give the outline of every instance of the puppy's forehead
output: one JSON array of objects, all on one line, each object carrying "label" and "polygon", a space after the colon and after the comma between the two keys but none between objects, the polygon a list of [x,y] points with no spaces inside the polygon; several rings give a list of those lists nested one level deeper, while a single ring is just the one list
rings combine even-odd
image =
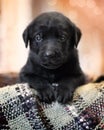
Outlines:
[{"label": "puppy's forehead", "polygon": [[60,13],[56,12],[50,12],[48,13],[44,13],[35,18],[33,22],[32,21],[32,25],[42,26],[53,27],[51,26],[61,27],[65,28],[69,26],[73,26],[73,24],[67,17]]}]

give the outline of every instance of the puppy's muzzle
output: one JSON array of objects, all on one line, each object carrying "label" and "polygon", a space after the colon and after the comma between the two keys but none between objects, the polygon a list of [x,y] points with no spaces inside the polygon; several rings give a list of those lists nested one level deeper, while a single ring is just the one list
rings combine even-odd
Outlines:
[{"label": "puppy's muzzle", "polygon": [[54,69],[59,67],[60,65],[61,67],[62,61],[61,55],[63,55],[58,51],[54,51],[48,50],[44,52],[41,57],[41,62],[42,66],[46,67],[44,68]]}]

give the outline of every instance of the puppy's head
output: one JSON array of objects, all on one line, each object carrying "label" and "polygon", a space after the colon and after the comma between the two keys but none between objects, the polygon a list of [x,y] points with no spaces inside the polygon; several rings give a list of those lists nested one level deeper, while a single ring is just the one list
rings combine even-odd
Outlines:
[{"label": "puppy's head", "polygon": [[72,50],[73,50],[76,48],[81,37],[81,33],[80,29],[73,24],[67,17],[60,13],[56,12],[50,12],[48,13],[44,13],[40,15],[34,20],[33,20],[25,30],[23,34],[23,38],[26,46],[27,47],[29,43],[30,47],[30,50],[32,58],[33,57],[32,59],[40,65],[48,69],[56,69],[64,64],[68,59]]}]

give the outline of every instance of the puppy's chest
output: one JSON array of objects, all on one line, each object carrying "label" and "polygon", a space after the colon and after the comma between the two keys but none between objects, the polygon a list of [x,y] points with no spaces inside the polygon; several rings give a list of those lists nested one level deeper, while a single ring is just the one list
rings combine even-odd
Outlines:
[{"label": "puppy's chest", "polygon": [[51,84],[53,89],[56,90],[56,88],[60,85],[57,83],[53,83]]},{"label": "puppy's chest", "polygon": [[55,75],[51,75],[53,74],[49,75],[48,74],[43,76],[45,77],[43,78],[46,78],[48,82],[52,85],[53,89],[56,90],[56,89],[59,85],[58,81]]},{"label": "puppy's chest", "polygon": [[42,76],[48,80],[46,81],[49,81],[53,87],[58,87],[60,85],[58,83],[60,79],[58,75],[52,74],[48,74],[50,73],[46,74],[44,76]]},{"label": "puppy's chest", "polygon": [[63,79],[63,75],[57,72],[58,73],[54,72],[40,71],[43,73],[39,74],[42,78],[47,80],[53,87],[58,87],[59,86],[59,82]]},{"label": "puppy's chest", "polygon": [[51,84],[54,90],[55,89],[59,86],[59,81],[60,81],[59,77],[58,77],[55,75],[51,75],[47,77],[49,78],[47,79]]}]

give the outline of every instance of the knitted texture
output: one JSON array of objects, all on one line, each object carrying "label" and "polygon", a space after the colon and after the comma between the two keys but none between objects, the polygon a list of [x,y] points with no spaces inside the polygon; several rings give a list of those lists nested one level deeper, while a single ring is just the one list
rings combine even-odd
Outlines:
[{"label": "knitted texture", "polygon": [[36,97],[36,91],[32,89],[29,88],[28,84],[16,84],[11,86],[7,86],[0,89],[0,130],[104,130],[104,82],[100,82],[102,83],[92,83],[79,87],[76,91],[74,95],[73,101],[71,103],[64,105],[60,104],[57,102],[53,102],[52,104],[40,103]]}]

